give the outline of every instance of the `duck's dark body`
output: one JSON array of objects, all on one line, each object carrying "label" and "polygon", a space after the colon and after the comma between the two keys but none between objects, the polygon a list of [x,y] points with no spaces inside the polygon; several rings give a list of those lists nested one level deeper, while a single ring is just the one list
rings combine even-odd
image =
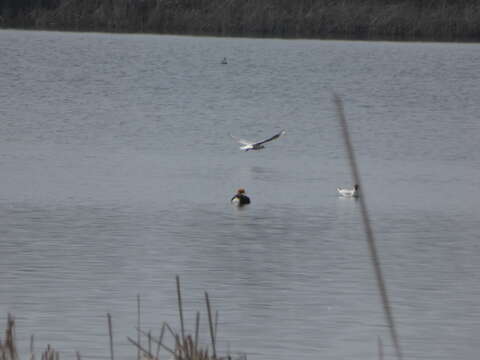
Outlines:
[{"label": "duck's dark body", "polygon": [[233,197],[232,196],[231,202],[233,203],[237,203],[238,206],[243,206],[249,204],[250,204],[250,198],[247,196],[242,194],[238,194]]}]

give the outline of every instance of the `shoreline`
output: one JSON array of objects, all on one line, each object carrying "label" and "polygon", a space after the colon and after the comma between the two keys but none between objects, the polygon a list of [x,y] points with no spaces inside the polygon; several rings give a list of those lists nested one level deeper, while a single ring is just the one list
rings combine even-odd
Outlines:
[{"label": "shoreline", "polygon": [[188,0],[183,1],[171,0],[100,0],[93,2],[85,2],[81,0],[43,0],[39,2],[21,0],[0,5],[0,28],[35,30],[148,34],[256,38],[369,41],[436,42],[460,42],[473,43],[480,42],[480,3],[475,0],[446,0],[426,3],[419,0],[391,0],[386,3],[375,0],[344,0],[340,2],[325,0],[299,0],[295,2],[272,0],[260,0],[253,2],[241,0]]},{"label": "shoreline", "polygon": [[265,36],[225,34],[189,33],[165,33],[142,31],[111,31],[103,29],[84,29],[54,28],[10,27],[0,26],[0,30],[9,31],[53,32],[66,33],[100,34],[123,35],[139,35],[162,36],[195,37],[230,39],[279,40],[319,41],[335,41],[358,42],[381,42],[404,43],[418,43],[449,44],[480,44],[480,40],[467,38],[462,38],[447,40],[448,39],[427,38],[403,38],[377,37],[372,37],[368,38],[351,36],[353,37],[343,36],[313,37],[291,36],[287,37],[271,36],[265,35]]}]

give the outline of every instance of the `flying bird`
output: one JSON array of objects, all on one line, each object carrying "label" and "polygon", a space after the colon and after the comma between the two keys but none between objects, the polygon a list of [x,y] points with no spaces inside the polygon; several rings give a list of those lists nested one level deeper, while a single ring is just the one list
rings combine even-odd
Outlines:
[{"label": "flying bird", "polygon": [[287,132],[284,130],[280,131],[280,132],[265,140],[257,142],[253,142],[239,138],[236,137],[230,134],[229,133],[230,137],[236,141],[240,144],[241,144],[240,149],[244,151],[265,149],[263,148],[265,148],[264,144],[273,140],[277,139],[281,136],[285,134]]}]

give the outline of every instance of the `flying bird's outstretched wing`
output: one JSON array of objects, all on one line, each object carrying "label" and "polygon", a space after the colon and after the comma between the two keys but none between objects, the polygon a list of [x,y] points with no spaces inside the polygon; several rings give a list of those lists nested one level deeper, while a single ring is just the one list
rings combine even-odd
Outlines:
[{"label": "flying bird's outstretched wing", "polygon": [[237,142],[242,145],[252,145],[255,143],[253,142],[243,139],[236,137],[229,133],[229,136]]},{"label": "flying bird's outstretched wing", "polygon": [[283,130],[273,136],[267,139],[257,143],[254,144],[256,145],[261,145],[265,143],[269,142],[278,138],[286,133],[286,132],[287,131]]}]

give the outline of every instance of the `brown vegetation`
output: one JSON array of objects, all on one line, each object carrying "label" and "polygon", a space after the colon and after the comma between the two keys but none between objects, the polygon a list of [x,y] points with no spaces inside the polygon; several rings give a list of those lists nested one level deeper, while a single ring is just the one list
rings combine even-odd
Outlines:
[{"label": "brown vegetation", "polygon": [[384,39],[480,40],[480,3],[475,0],[262,0],[0,0],[0,27],[91,31],[136,32],[211,35],[273,37],[336,38]]},{"label": "brown vegetation", "polygon": [[[161,356],[174,360],[246,360],[245,354],[219,356],[216,348],[217,338],[218,312],[213,315],[208,294],[205,291],[205,299],[211,344],[203,346],[199,344],[200,312],[197,312],[196,318],[194,335],[188,334],[185,328],[183,312],[183,308],[179,277],[177,276],[176,280],[177,286],[177,295],[180,324],[180,332],[173,329],[168,323],[164,322],[161,328],[160,335],[157,339],[150,331],[146,331],[141,328],[140,313],[140,296],[137,297],[138,322],[136,327],[137,339],[127,338],[128,341],[136,347],[137,351],[136,360],[160,360],[160,350],[166,352]],[[15,333],[15,319],[9,314],[7,321],[7,325],[4,340],[0,339],[0,360],[20,360],[16,346]],[[47,344],[46,350],[41,353],[41,360],[59,360],[61,355]],[[115,360],[114,355],[112,320],[110,314],[107,314],[107,320],[110,343],[110,359]],[[32,335],[30,349],[30,360],[35,360],[35,353],[33,345],[33,337]],[[166,340],[165,332],[171,335],[171,341]],[[77,360],[81,360],[81,354],[77,351]]]}]

